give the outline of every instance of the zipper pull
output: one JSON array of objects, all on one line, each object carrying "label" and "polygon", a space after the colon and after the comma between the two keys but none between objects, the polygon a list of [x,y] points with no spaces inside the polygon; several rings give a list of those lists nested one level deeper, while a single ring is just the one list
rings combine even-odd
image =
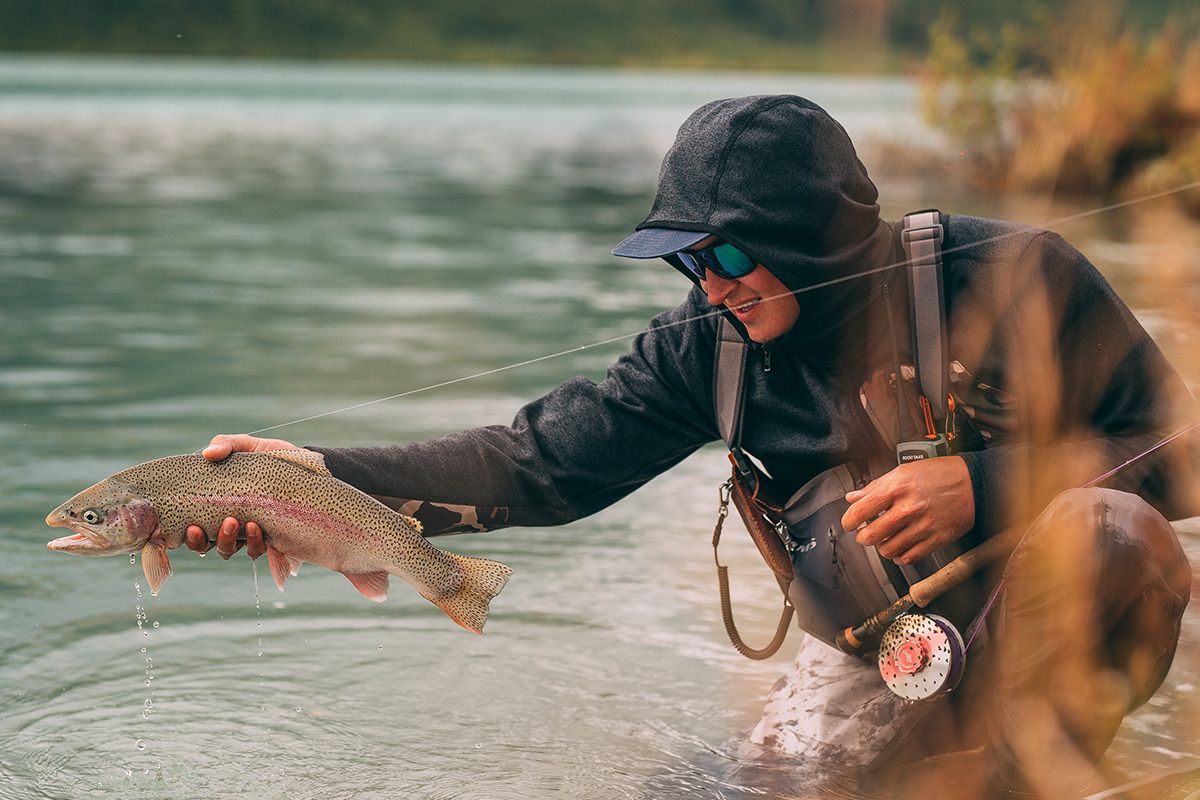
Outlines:
[{"label": "zipper pull", "polygon": [[768,374],[771,370],[771,354],[769,350],[764,350],[763,354],[764,358],[763,367],[763,371]]}]

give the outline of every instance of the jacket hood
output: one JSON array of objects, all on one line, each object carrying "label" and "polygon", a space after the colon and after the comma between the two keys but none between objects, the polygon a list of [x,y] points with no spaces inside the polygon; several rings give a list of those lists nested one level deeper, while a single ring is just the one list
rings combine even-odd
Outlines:
[{"label": "jacket hood", "polygon": [[801,312],[797,325],[782,339],[809,344],[837,337],[866,307],[877,279],[866,272],[888,264],[893,253],[892,229],[880,219],[877,192],[843,127],[818,105],[798,96],[780,95],[716,100],[698,109],[685,121],[661,166],[656,197],[649,213],[636,229],[658,228],[708,232],[738,247],[768,269],[798,296]]}]

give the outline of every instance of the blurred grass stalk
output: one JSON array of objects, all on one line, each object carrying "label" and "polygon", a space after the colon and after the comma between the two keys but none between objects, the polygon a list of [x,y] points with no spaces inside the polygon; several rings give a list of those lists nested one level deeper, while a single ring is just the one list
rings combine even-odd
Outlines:
[{"label": "blurred grass stalk", "polygon": [[[928,121],[946,134],[960,154],[967,181],[986,190],[1037,191],[1125,198],[1147,194],[1200,180],[1200,13],[1170,16],[1155,30],[1140,30],[1123,18],[1123,2],[1070,2],[1055,16],[1044,10],[1026,14],[1024,22],[1008,22],[993,30],[966,26],[953,11],[945,11],[930,29],[930,51],[923,73],[923,110]],[[1200,218],[1200,188],[1181,193],[1179,199],[1187,213]]]}]

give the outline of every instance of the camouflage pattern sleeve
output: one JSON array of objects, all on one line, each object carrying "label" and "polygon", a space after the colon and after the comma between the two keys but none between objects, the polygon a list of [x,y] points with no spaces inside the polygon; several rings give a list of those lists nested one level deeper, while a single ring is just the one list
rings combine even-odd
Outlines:
[{"label": "camouflage pattern sleeve", "polygon": [[487,532],[509,526],[509,508],[502,506],[485,506],[463,505],[399,498],[382,495],[371,495],[397,512],[418,519],[422,525],[422,532],[425,537],[465,533]]}]

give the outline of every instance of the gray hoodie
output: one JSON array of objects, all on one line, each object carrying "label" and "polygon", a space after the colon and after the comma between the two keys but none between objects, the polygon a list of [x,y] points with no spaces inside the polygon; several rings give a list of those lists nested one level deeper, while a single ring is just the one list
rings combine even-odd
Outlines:
[{"label": "gray hoodie", "polygon": [[[800,97],[776,96],[718,100],[699,109],[685,122],[663,163],[653,208],[639,227],[709,232],[739,247],[799,294],[800,319],[790,333],[751,352],[742,445],[767,467],[780,491],[787,493],[829,466],[890,451],[865,414],[858,390],[876,369],[891,365],[894,339],[908,361],[905,281],[893,266],[903,263],[896,225],[880,220],[877,193],[844,130],[818,106]],[[1080,479],[1071,466],[1086,462],[1088,478],[1153,442],[1191,400],[1187,390],[1152,340],[1091,264],[1056,234],[983,219],[949,216],[944,251],[950,353],[965,369],[962,393],[996,400],[995,406],[964,403],[958,413],[974,451],[962,453],[972,478],[977,515],[976,535],[985,535],[1023,517],[1014,497],[1032,498],[1034,506]],[[511,424],[473,429],[422,442],[378,448],[312,448],[324,453],[332,474],[421,518],[428,534],[565,523],[596,512],[620,499],[718,436],[713,403],[713,356],[717,322],[697,285],[676,308],[658,315],[598,384],[579,376],[522,408]],[[1169,513],[1178,513],[1161,461],[1158,468],[1126,472],[1118,487],[1136,491]],[[888,282],[897,325],[887,326],[881,287]],[[995,425],[988,417],[996,410],[1007,416]]]}]

